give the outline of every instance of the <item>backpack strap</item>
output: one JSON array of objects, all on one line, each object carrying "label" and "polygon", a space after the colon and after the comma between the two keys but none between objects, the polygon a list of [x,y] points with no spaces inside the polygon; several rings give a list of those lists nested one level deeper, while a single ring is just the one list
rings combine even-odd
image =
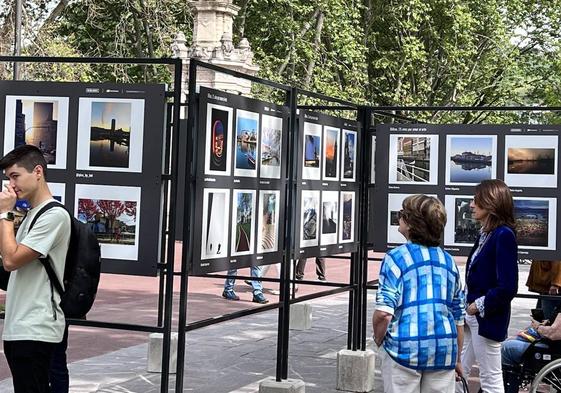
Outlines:
[{"label": "backpack strap", "polygon": [[[62,286],[51,264],[47,255],[45,258],[38,258],[38,259],[44,267],[49,278],[52,284],[61,297],[64,293]],[[29,233],[39,217],[45,212],[55,207],[62,207],[66,212],[66,208],[58,202],[53,201],[48,203],[37,212],[33,218],[28,229],[28,233]]]}]

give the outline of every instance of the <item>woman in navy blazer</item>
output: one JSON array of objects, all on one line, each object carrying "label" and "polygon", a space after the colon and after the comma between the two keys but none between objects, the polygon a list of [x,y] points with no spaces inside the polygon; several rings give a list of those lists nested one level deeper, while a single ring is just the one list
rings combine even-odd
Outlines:
[{"label": "woman in navy blazer", "polygon": [[480,233],[470,253],[466,269],[466,298],[467,310],[464,343],[462,354],[462,363],[464,374],[467,378],[474,363],[478,361],[481,387],[484,392],[504,392],[501,364],[500,343],[506,339],[510,316],[510,304],[517,291],[518,276],[517,257],[517,247],[512,195],[506,184],[500,180],[485,180],[476,187],[474,199],[471,204],[472,215],[481,225]]}]

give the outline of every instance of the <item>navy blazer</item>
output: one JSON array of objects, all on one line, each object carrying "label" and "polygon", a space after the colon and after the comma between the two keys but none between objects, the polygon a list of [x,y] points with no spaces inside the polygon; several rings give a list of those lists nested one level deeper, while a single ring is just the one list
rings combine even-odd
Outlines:
[{"label": "navy blazer", "polygon": [[481,296],[485,296],[484,307],[484,317],[476,315],[479,325],[478,335],[499,342],[506,340],[510,316],[510,304],[517,291],[518,278],[517,249],[516,237],[512,229],[506,226],[500,226],[492,232],[480,251],[472,261],[472,256],[479,243],[479,237],[470,253],[466,268],[467,304],[471,303]]}]

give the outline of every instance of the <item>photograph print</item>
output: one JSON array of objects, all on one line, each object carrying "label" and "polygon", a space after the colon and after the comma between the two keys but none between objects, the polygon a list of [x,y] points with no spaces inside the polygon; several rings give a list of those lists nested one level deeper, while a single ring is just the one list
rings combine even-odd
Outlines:
[{"label": "photograph print", "polygon": [[339,192],[335,191],[322,191],[321,212],[322,213],[320,245],[336,244],[338,239],[337,237],[339,221]]},{"label": "photograph print", "polygon": [[255,225],[255,210],[256,202],[255,200],[256,190],[233,190],[233,196],[231,245],[231,256],[254,254],[254,247],[255,235],[254,231]]},{"label": "photograph print", "polygon": [[230,176],[231,170],[231,166],[232,126],[233,109],[228,107],[208,103],[206,115],[205,158],[205,164],[204,175],[211,175]]},{"label": "photograph print", "polygon": [[473,245],[477,238],[481,227],[478,221],[473,218],[472,211],[470,205],[474,196],[458,195],[445,195],[445,205],[448,219],[445,227],[444,236],[444,244],[449,245],[464,246],[469,247]]},{"label": "photograph print", "polygon": [[261,253],[274,252],[278,251],[279,227],[279,217],[280,195],[280,191],[272,190],[261,190],[259,193],[259,207],[258,224],[257,247],[257,253]]},{"label": "photograph print", "polygon": [[19,96],[6,96],[5,124],[4,135],[4,150],[5,154],[17,147],[26,144],[33,145],[41,150],[49,168],[66,169],[69,103],[69,97]]},{"label": "photograph print", "polygon": [[525,249],[535,249],[556,250],[556,210],[557,202],[555,198],[522,198],[514,197],[514,213],[516,224],[516,231],[518,246]]},{"label": "photograph print", "polygon": [[100,242],[102,258],[132,260],[138,260],[138,254],[140,219],[140,201],[141,191],[140,187],[131,187],[77,184],[75,198],[75,215],[77,219],[89,225]]},{"label": "photograph print", "polygon": [[280,179],[281,175],[282,138],[282,131],[283,119],[281,118],[268,115],[262,115],[261,135],[260,166],[260,177],[265,178],[269,178]]},{"label": "photograph print", "polygon": [[371,139],[371,167],[370,180],[370,184],[375,184],[375,178],[376,172],[375,163],[376,143],[376,136],[372,136]]},{"label": "photograph print", "polygon": [[497,139],[497,135],[448,135],[446,141],[447,162],[446,171],[446,184],[453,185],[477,185],[482,181],[496,178],[496,161]]},{"label": "photograph print", "polygon": [[347,181],[354,182],[356,179],[356,152],[357,136],[357,132],[343,129],[343,139],[342,162],[342,176],[341,181]]},{"label": "photograph print", "polygon": [[235,147],[235,156],[234,176],[257,177],[257,168],[259,137],[259,114],[256,113],[238,109],[236,113],[236,124]]},{"label": "photograph print", "polygon": [[315,246],[319,246],[319,224],[320,198],[320,191],[302,190],[301,201],[301,212],[300,245],[301,248]]},{"label": "photograph print", "polygon": [[[402,208],[403,201],[412,194],[394,194],[390,193],[388,196],[388,211],[387,226],[388,230],[387,235],[387,244],[401,244],[406,243],[405,237],[398,231],[399,225],[399,213]],[[427,194],[428,196],[437,197],[437,195],[431,194]]]},{"label": "photograph print", "polygon": [[340,129],[327,126],[324,126],[324,138],[323,149],[324,153],[323,168],[323,180],[330,181],[339,181],[339,155],[340,143],[339,141]]},{"label": "photograph print", "polygon": [[510,186],[525,187],[557,188],[558,144],[558,136],[548,135],[547,136],[541,135],[532,136],[506,135],[505,140],[505,183]]},{"label": "photograph print", "polygon": [[355,205],[355,192],[347,191],[342,191],[340,198],[340,218],[341,228],[339,234],[339,243],[350,243],[354,241]]},{"label": "photograph print", "polygon": [[389,149],[389,184],[399,184],[436,185],[438,180],[438,135],[412,135],[394,134],[390,136]]},{"label": "photograph print", "polygon": [[322,141],[322,126],[319,124],[304,122],[303,145],[303,162],[302,179],[313,180],[321,180],[321,173]]},{"label": "photograph print", "polygon": [[223,258],[228,257],[228,240],[230,196],[230,189],[221,189],[205,188],[203,191],[202,231],[201,242],[201,260]]},{"label": "photograph print", "polygon": [[142,172],[143,141],[144,127],[144,99],[94,98],[80,98],[79,102],[77,170],[92,170],[122,172]]}]

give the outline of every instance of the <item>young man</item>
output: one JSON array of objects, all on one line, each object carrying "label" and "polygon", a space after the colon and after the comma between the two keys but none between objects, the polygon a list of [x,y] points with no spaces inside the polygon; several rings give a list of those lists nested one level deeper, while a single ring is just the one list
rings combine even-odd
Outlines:
[{"label": "young man", "polygon": [[[65,320],[63,312],[59,305],[60,297],[49,279],[46,271],[38,258],[48,257],[61,283],[63,277],[71,230],[69,214],[61,207],[49,209],[39,217],[30,232],[29,226],[34,217],[43,206],[54,200],[46,182],[47,164],[40,150],[32,145],[23,145],[13,150],[0,160],[0,167],[8,178],[10,182],[0,194],[0,254],[5,271],[12,271],[7,290],[4,328],[3,332],[4,350],[12,375],[15,393],[50,392],[49,381],[49,371],[52,354],[57,344],[62,341],[65,328]],[[31,206],[15,237],[12,211],[17,199],[26,199]]]}]

